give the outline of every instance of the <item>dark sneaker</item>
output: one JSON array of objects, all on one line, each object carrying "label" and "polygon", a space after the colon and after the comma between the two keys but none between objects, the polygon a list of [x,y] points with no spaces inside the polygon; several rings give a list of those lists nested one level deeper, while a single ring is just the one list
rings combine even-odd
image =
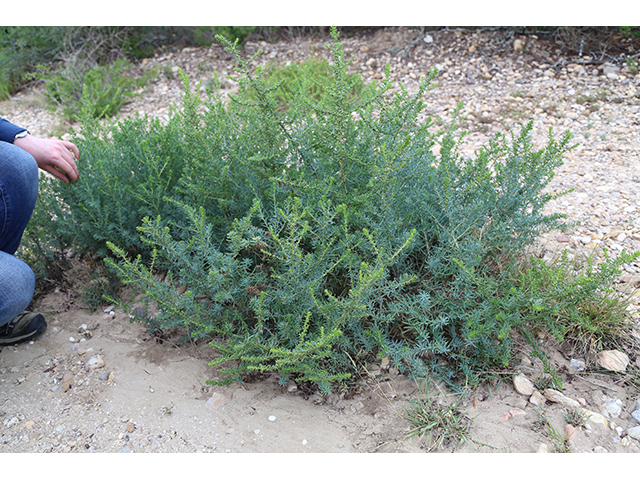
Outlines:
[{"label": "dark sneaker", "polygon": [[43,332],[47,326],[45,319],[41,314],[33,312],[24,311],[6,325],[0,326],[0,346],[7,346],[33,339]]}]

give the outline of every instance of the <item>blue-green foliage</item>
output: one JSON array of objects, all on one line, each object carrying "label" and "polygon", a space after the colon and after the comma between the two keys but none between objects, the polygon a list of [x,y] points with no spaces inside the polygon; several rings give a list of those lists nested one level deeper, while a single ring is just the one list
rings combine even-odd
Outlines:
[{"label": "blue-green foliage", "polygon": [[[226,104],[214,90],[204,99],[193,91],[185,75],[182,107],[174,110],[166,125],[144,119],[128,120],[105,132],[88,122],[81,142],[83,182],[57,192],[69,207],[68,225],[85,225],[74,236],[76,241],[103,254],[106,240],[115,257],[108,261],[124,282],[138,288],[160,309],[157,317],[146,320],[161,328],[184,327],[194,337],[214,336],[219,356],[213,364],[224,364],[222,383],[236,380],[251,372],[278,372],[283,382],[291,378],[317,384],[324,393],[352,377],[377,356],[389,356],[401,371],[418,377],[434,371],[451,383],[476,383],[485,369],[507,366],[512,356],[512,333],[526,324],[531,296],[524,293],[532,281],[514,276],[515,258],[540,232],[559,226],[561,216],[543,214],[543,207],[552,197],[542,192],[569,146],[569,134],[557,142],[551,135],[543,149],[532,148],[530,123],[509,136],[497,135],[470,159],[458,153],[464,135],[453,124],[437,129],[431,119],[420,120],[435,72],[421,82],[417,93],[395,92],[390,79],[368,86],[355,98],[346,60],[333,30],[331,79],[301,81],[286,110],[275,97],[279,86],[260,70],[252,71],[231,42],[225,45],[237,57],[240,91]],[[312,83],[325,85],[324,96],[307,92]],[[159,280],[156,270],[168,270],[167,279]],[[183,293],[175,287],[187,285]]]},{"label": "blue-green foliage", "polygon": [[137,229],[145,217],[163,215],[164,221],[174,220],[174,215],[179,209],[167,201],[166,197],[171,196],[182,174],[183,159],[187,154],[182,134],[171,124],[165,126],[158,121],[140,117],[128,119],[116,125],[101,126],[90,114],[83,118],[82,128],[74,141],[82,153],[77,162],[81,175],[76,183],[66,184],[49,177],[43,177],[41,184],[41,197],[64,200],[51,202],[50,215],[56,218],[55,233],[66,240],[67,245],[74,245],[85,253],[90,252],[100,259],[109,253],[105,243],[109,240],[124,248],[129,254],[136,255],[147,251]]}]

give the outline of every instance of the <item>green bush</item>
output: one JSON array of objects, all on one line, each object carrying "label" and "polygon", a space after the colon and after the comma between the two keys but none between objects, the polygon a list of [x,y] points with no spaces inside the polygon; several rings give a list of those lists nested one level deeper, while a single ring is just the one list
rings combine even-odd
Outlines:
[{"label": "green bush", "polygon": [[[331,67],[327,59],[318,57],[313,57],[303,62],[290,64],[283,66],[273,63],[269,64],[266,71],[266,79],[276,85],[275,97],[283,108],[287,108],[293,96],[297,96],[299,91],[303,90],[310,98],[317,102],[321,101],[321,96],[325,94],[324,86],[332,77]],[[351,85],[351,94],[354,98],[358,98],[365,86],[360,76],[355,74],[350,74],[347,79]],[[305,86],[304,82],[309,82]]]},{"label": "green bush", "polygon": [[631,301],[613,288],[614,281],[622,271],[622,265],[633,262],[640,256],[640,252],[629,253],[623,250],[616,258],[610,258],[605,249],[605,260],[596,268],[592,257],[583,261],[569,260],[566,250],[549,265],[536,257],[532,259],[523,266],[513,282],[518,286],[503,297],[508,297],[517,305],[516,310],[520,312],[526,325],[534,325],[544,329],[560,341],[566,341],[583,350],[579,353],[586,357],[603,350],[619,348],[620,335],[628,325],[626,318],[626,311]]},{"label": "green bush", "polygon": [[[89,68],[99,65],[105,67],[119,58],[137,59],[152,56],[157,48],[178,43],[190,45],[200,44],[197,28],[193,27],[147,26],[9,26],[0,28],[0,99],[5,98],[17,88],[31,81],[40,64],[49,68],[55,65],[62,69],[59,80],[70,81],[75,79],[72,69],[81,68],[82,74]],[[82,87],[73,86],[75,92],[82,92]],[[79,64],[78,59],[84,59],[86,66]]]},{"label": "green bush", "polygon": [[45,225],[66,249],[72,247],[82,253],[91,253],[95,259],[102,259],[108,252],[106,245],[107,240],[115,242],[129,253],[134,255],[146,253],[147,248],[136,229],[144,217],[162,215],[168,222],[178,209],[165,198],[173,194],[182,173],[184,159],[189,154],[181,133],[177,131],[175,124],[162,125],[159,120],[138,116],[128,118],[117,124],[107,122],[99,123],[93,115],[93,105],[87,104],[87,98],[80,117],[81,128],[78,132],[72,130],[74,141],[82,153],[76,162],[81,173],[77,183],[66,184],[48,176],[41,178],[40,196],[46,210],[30,221],[27,231],[36,231]]},{"label": "green bush", "polygon": [[65,27],[43,27],[27,26],[21,27],[8,26],[0,28],[0,99],[7,98],[17,87],[23,83],[26,75],[34,70],[38,64],[53,61],[62,50]]},{"label": "green bush", "polygon": [[98,65],[87,68],[78,63],[70,62],[53,71],[42,67],[39,78],[44,81],[44,94],[50,104],[60,109],[64,118],[70,122],[77,121],[83,104],[84,97],[87,110],[86,114],[96,118],[103,118],[112,116],[118,113],[123,104],[135,95],[135,91],[146,84],[148,77],[135,78],[131,73],[131,65],[129,61],[123,58],[104,66]]},{"label": "green bush", "polygon": [[[158,316],[138,318],[159,329],[183,328],[193,338],[213,337],[212,346],[220,353],[212,365],[224,365],[217,383],[227,383],[256,372],[278,372],[283,383],[291,379],[315,384],[325,393],[357,378],[376,357],[389,357],[400,371],[419,378],[434,372],[451,385],[472,385],[482,380],[485,372],[509,366],[514,350],[514,335],[551,324],[538,308],[550,313],[558,301],[579,306],[582,291],[597,296],[624,257],[603,275],[590,274],[575,284],[552,282],[558,288],[542,296],[547,284],[540,280],[554,272],[537,263],[522,277],[515,273],[524,248],[540,233],[561,226],[563,215],[544,215],[545,204],[554,197],[543,192],[570,146],[568,132],[558,142],[550,135],[543,149],[533,148],[530,123],[511,135],[498,134],[470,159],[458,153],[464,138],[454,122],[437,129],[432,121],[418,122],[434,71],[412,96],[403,89],[390,96],[391,77],[356,94],[334,29],[331,72],[320,96],[311,91],[315,79],[306,77],[284,110],[278,100],[277,87],[264,70],[251,71],[231,42],[224,43],[236,58],[241,79],[238,93],[226,104],[215,91],[205,99],[194,93],[185,75],[182,107],[174,109],[166,125],[140,118],[101,130],[96,121],[86,121],[78,141],[83,153],[79,185],[48,184],[44,193],[61,200],[54,227],[79,246],[111,257],[104,260],[125,283],[144,293],[158,308]],[[562,317],[561,338],[582,311]],[[577,323],[598,328],[596,319],[585,313]]]}]

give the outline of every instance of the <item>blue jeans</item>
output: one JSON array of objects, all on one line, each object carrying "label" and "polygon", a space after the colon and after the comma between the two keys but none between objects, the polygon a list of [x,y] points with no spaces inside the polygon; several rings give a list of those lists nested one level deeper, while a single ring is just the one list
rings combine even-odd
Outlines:
[{"label": "blue jeans", "polygon": [[12,144],[0,141],[0,326],[9,322],[29,305],[33,297],[35,286],[35,275],[28,265],[14,256],[34,209],[38,193],[38,167],[34,158],[28,153]]}]

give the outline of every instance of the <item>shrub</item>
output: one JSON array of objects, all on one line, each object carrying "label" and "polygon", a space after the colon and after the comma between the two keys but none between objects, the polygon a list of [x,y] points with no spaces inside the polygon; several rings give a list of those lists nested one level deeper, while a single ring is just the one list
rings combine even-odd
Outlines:
[{"label": "shrub", "polygon": [[[533,265],[533,275],[515,275],[524,248],[540,233],[560,226],[563,215],[544,215],[545,204],[554,197],[542,192],[570,146],[568,132],[557,142],[550,133],[545,147],[536,150],[531,143],[531,123],[508,135],[498,134],[470,159],[458,153],[464,137],[454,122],[436,130],[432,121],[418,121],[435,72],[422,81],[415,95],[402,90],[392,95],[390,76],[354,95],[337,32],[333,30],[331,75],[319,97],[308,90],[314,79],[306,77],[286,110],[280,109],[276,87],[264,70],[251,71],[233,44],[221,39],[236,57],[240,88],[227,105],[215,90],[203,99],[194,93],[185,75],[182,104],[164,125],[141,117],[104,130],[88,120],[79,141],[83,154],[83,183],[47,189],[62,201],[56,222],[77,244],[106,255],[105,244],[114,255],[104,260],[124,282],[142,292],[158,309],[158,316],[138,318],[159,329],[184,328],[192,338],[214,337],[210,344],[220,353],[212,365],[222,365],[222,377],[213,382],[224,384],[257,372],[277,372],[283,384],[292,379],[317,385],[323,393],[353,381],[376,356],[389,358],[400,371],[419,378],[434,372],[452,386],[478,383],[486,371],[510,365],[515,334],[547,322],[536,314],[537,290],[545,288],[543,265]],[[615,269],[552,292],[557,300],[588,291],[596,295]],[[554,309],[554,296],[542,296],[544,308]],[[167,270],[166,279],[156,273]]]},{"label": "shrub", "polygon": [[629,253],[623,250],[616,258],[611,258],[605,249],[605,260],[596,268],[592,257],[583,261],[569,260],[566,250],[550,264],[536,258],[531,259],[523,266],[514,282],[517,287],[508,294],[518,305],[517,309],[522,315],[526,325],[534,325],[544,329],[559,341],[563,341],[583,350],[579,354],[588,357],[594,357],[597,352],[608,349],[619,348],[621,335],[629,325],[625,313],[630,303],[629,299],[613,288],[614,281],[621,272],[623,264],[632,263],[640,256],[640,252]]},{"label": "shrub", "polygon": [[41,178],[40,197],[45,204],[45,210],[30,222],[27,231],[36,231],[44,225],[67,248],[73,247],[83,254],[90,253],[98,260],[109,253],[105,243],[110,239],[132,255],[145,253],[146,247],[136,229],[144,217],[161,215],[169,222],[178,209],[164,198],[172,195],[182,173],[183,159],[188,153],[180,132],[176,131],[174,124],[161,125],[159,120],[138,116],[126,119],[117,124],[106,122],[102,125],[93,116],[92,105],[87,105],[85,97],[80,130],[71,132],[76,136],[74,140],[81,152],[81,156],[76,162],[81,173],[77,183],[66,184],[47,176]]},{"label": "shrub", "polygon": [[[320,96],[324,95],[324,86],[332,76],[331,67],[327,59],[318,57],[313,57],[303,62],[290,64],[282,66],[272,62],[267,68],[266,79],[276,84],[275,97],[283,108],[288,108],[291,98],[298,95],[300,90],[306,90],[306,94],[316,102],[321,100]],[[347,78],[351,86],[351,94],[355,98],[359,97],[364,87],[364,83],[359,75],[351,74]],[[306,86],[304,82],[310,82]]]},{"label": "shrub", "polygon": [[0,28],[0,99],[6,98],[20,85],[24,82],[24,77],[35,69],[36,65],[54,60],[57,54],[62,51],[63,45],[62,39],[66,27],[7,26]]},{"label": "shrub", "polygon": [[130,62],[123,58],[109,64],[86,67],[80,62],[68,62],[58,69],[51,70],[42,66],[39,78],[44,81],[44,94],[50,104],[60,109],[64,118],[70,122],[77,121],[85,98],[86,114],[96,118],[110,117],[116,114],[124,104],[134,95],[135,90],[145,85],[148,77],[137,78],[132,75]]},{"label": "shrub", "polygon": [[[61,66],[58,81],[68,81],[78,78],[73,75],[73,69],[80,67],[83,74],[88,69],[99,65],[104,67],[120,58],[137,59],[152,56],[157,48],[178,43],[185,44],[198,44],[199,40],[195,27],[95,26],[8,26],[0,28],[0,99],[5,98],[21,86],[33,80],[33,76],[40,64],[49,67],[55,65]],[[78,95],[82,92],[81,85],[73,87]],[[77,61],[83,58],[84,66]]]}]

